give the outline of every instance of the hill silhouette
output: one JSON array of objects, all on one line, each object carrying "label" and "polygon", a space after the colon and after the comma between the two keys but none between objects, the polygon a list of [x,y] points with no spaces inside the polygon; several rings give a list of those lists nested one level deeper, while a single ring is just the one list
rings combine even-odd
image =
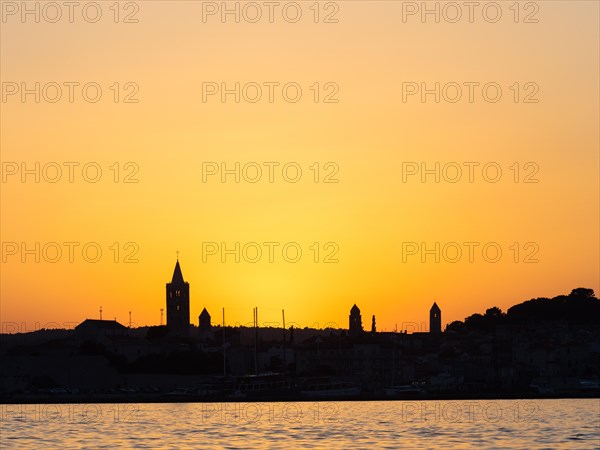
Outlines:
[{"label": "hill silhouette", "polygon": [[586,288],[576,288],[568,295],[560,295],[553,298],[535,298],[510,307],[505,314],[497,307],[493,307],[486,310],[485,314],[474,314],[466,318],[464,322],[456,321],[448,325],[447,331],[473,330],[488,331],[499,325],[512,325],[530,322],[559,321],[565,321],[572,325],[592,325],[597,323],[600,318],[600,299],[596,298],[594,290]]}]

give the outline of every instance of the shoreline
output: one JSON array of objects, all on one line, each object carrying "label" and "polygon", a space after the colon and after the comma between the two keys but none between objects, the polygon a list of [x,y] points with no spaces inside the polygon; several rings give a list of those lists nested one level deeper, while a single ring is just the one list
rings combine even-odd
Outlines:
[{"label": "shoreline", "polygon": [[449,401],[502,400],[540,400],[563,399],[600,399],[600,392],[587,394],[541,395],[522,393],[507,394],[491,393],[487,394],[481,393],[470,395],[456,395],[452,394],[436,395],[391,396],[371,394],[343,397],[339,396],[265,395],[250,396],[243,398],[223,396],[206,396],[154,394],[143,395],[121,394],[95,395],[96,396],[67,394],[59,395],[22,395],[7,397],[0,397],[0,404],[5,405],[28,404],[93,404],[116,403],[120,404],[143,403],[254,403],[281,402],[340,402],[345,401],[358,402],[381,401]]}]

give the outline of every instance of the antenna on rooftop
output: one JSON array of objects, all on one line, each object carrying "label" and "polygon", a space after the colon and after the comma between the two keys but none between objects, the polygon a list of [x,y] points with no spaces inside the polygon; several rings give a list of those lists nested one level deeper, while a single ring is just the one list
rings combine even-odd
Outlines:
[{"label": "antenna on rooftop", "polygon": [[258,307],[255,307],[253,312],[254,312],[255,337],[255,353],[254,357],[255,361],[255,375],[258,375]]},{"label": "antenna on rooftop", "polygon": [[222,334],[223,354],[223,376],[226,376],[226,356],[225,335],[225,309],[223,306],[222,311]]},{"label": "antenna on rooftop", "polygon": [[100,316],[100,320],[102,320],[102,307],[101,305],[99,310]]},{"label": "antenna on rooftop", "polygon": [[284,309],[282,309],[282,313],[283,337],[282,343],[283,357],[283,370],[285,374],[286,368],[286,347],[285,349],[286,332],[285,313]]}]

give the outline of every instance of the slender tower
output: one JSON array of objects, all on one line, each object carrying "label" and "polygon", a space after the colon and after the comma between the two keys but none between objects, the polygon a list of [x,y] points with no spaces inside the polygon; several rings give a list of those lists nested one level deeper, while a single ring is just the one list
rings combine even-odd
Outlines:
[{"label": "slender tower", "polygon": [[355,303],[350,311],[349,320],[349,335],[353,337],[357,337],[361,335],[363,331],[361,314],[359,309]]},{"label": "slender tower", "polygon": [[171,282],[166,284],[166,298],[167,320],[167,327],[170,334],[178,336],[188,336],[190,327],[189,296],[189,283],[184,281],[178,258],[177,260]]},{"label": "slender tower", "polygon": [[430,310],[430,333],[441,333],[441,310],[435,302],[434,303]]}]

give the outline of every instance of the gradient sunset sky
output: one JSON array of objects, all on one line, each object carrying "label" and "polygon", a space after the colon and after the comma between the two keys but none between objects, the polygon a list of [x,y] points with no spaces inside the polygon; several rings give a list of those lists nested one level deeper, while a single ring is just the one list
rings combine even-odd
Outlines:
[{"label": "gradient sunset sky", "polygon": [[[443,325],[496,305],[502,309],[532,297],[560,295],[580,286],[599,290],[599,3],[594,1],[539,1],[534,23],[524,23],[525,2],[521,2],[519,21],[515,23],[511,2],[501,2],[503,17],[491,24],[476,12],[473,22],[422,21],[418,14],[403,21],[403,1],[337,1],[336,23],[323,23],[323,17],[335,7],[320,3],[319,23],[314,22],[313,2],[298,2],[304,16],[291,24],[276,11],[274,22],[221,21],[218,14],[203,21],[201,1],[139,1],[134,23],[121,23],[126,11],[123,1],[119,23],[114,23],[111,2],[102,2],[103,19],[90,24],[76,14],[73,23],[26,20],[11,14],[0,25],[0,74],[4,92],[16,83],[99,83],[103,96],[96,104],[84,101],[78,88],[71,104],[65,91],[57,104],[13,94],[2,98],[0,134],[3,177],[1,188],[1,321],[6,332],[17,322],[29,330],[48,323],[71,324],[100,315],[127,324],[129,310],[136,325],[158,325],[178,251],[183,274],[190,284],[191,322],[205,306],[218,323],[224,306],[229,325],[252,323],[252,308],[259,307],[259,322],[278,323],[285,308],[287,321],[302,326],[348,326],[348,312],[355,302],[361,309],[366,329],[375,313],[379,330],[426,322],[434,299],[442,309]],[[203,242],[229,243],[296,242],[304,249],[299,263],[286,263],[278,249],[272,264],[265,253],[259,263],[222,261],[216,256],[202,257]],[[298,103],[287,103],[276,88],[273,104],[265,98],[256,103],[202,97],[203,83],[299,83],[303,93]],[[472,104],[466,97],[456,103],[412,96],[403,102],[402,83],[499,83],[503,97],[496,103],[486,102],[477,88]],[[265,173],[258,183],[220,181],[219,175],[202,180],[204,162],[235,164],[278,162],[273,184]],[[420,254],[403,258],[403,243],[480,242],[472,263],[466,254],[457,262],[421,260]],[[407,162],[421,164],[479,162],[473,184],[465,171],[457,183],[402,176]],[[6,174],[12,163],[36,164],[79,162],[72,184],[66,171],[57,183]],[[57,263],[6,253],[11,244],[79,242],[71,263],[65,246]],[[337,84],[336,103],[314,102],[311,85]],[[314,182],[310,166],[317,162],[323,178],[328,161],[338,166],[337,183]],[[289,162],[299,163],[304,175],[296,184],[284,181],[280,167]],[[80,250],[86,242],[97,242],[104,252],[98,263],[85,262]],[[97,184],[83,181],[80,167],[94,161],[104,170]],[[491,263],[482,258],[481,247],[496,241],[504,251],[499,262]],[[495,162],[504,171],[498,183],[484,181],[480,167]],[[337,263],[323,263],[327,241],[338,245]],[[136,103],[123,103],[124,83],[137,84]],[[126,162],[138,168],[135,183],[122,183]],[[535,103],[524,103],[525,83],[538,87]],[[137,245],[136,263],[124,263],[128,241]],[[322,247],[317,264],[309,247],[316,241]],[[116,104],[110,87],[119,82],[120,99]],[[522,182],[533,166],[537,183]],[[526,255],[535,248],[537,262],[525,263]],[[119,183],[113,180],[115,161],[121,169]],[[520,101],[514,102],[514,84],[519,83]],[[119,243],[118,263],[110,246]],[[516,162],[520,169],[518,183],[512,167]],[[518,263],[511,247],[519,243]]]}]

